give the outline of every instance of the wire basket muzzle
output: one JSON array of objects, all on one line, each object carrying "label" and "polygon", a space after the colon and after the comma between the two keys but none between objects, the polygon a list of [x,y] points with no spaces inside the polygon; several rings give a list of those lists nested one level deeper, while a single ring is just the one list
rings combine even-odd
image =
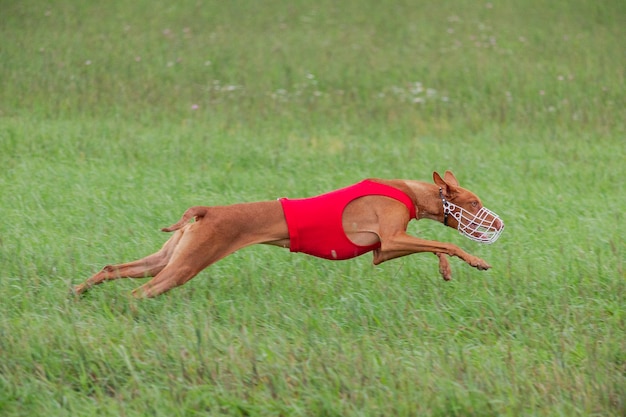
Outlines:
[{"label": "wire basket muzzle", "polygon": [[445,202],[447,203],[444,207],[447,212],[457,220],[458,224],[457,228],[460,233],[470,239],[481,243],[490,244],[494,243],[500,236],[504,228],[504,223],[498,215],[487,208],[483,207],[475,214],[449,202]]}]

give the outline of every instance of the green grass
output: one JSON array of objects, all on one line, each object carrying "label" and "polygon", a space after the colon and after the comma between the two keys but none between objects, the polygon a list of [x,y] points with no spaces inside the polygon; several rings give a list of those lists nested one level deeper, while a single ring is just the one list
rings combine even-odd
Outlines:
[{"label": "green grass", "polygon": [[[626,415],[625,132],[626,111],[623,40],[626,36],[626,3],[618,1],[492,2],[246,2],[111,2],[95,5],[67,0],[48,5],[30,0],[3,2],[0,29],[0,383],[0,414],[67,416],[221,415],[618,416]],[[484,247],[427,220],[410,225],[413,234],[454,243],[492,263],[494,269],[481,273],[453,259],[454,281],[442,282],[434,255],[414,255],[372,268],[369,257],[333,263],[270,247],[249,247],[214,265],[186,285],[154,300],[133,300],[129,295],[143,280],[124,280],[105,284],[77,301],[67,291],[106,264],[135,259],[155,251],[168,237],[157,230],[176,221],[187,206],[309,196],[369,177],[430,179],[432,171],[449,169],[507,223],[498,243]]]}]

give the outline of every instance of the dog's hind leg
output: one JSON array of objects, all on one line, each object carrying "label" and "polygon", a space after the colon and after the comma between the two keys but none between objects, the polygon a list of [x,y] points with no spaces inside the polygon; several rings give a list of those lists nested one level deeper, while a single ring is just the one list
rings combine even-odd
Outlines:
[{"label": "dog's hind leg", "polygon": [[203,245],[197,246],[193,240],[180,244],[169,263],[152,279],[132,292],[133,296],[138,298],[145,297],[155,297],[183,284],[190,280],[207,267],[240,248],[242,246],[226,245],[220,245],[218,241],[212,245]]},{"label": "dog's hind leg", "polygon": [[197,275],[201,271],[190,268],[184,265],[175,265],[169,265],[164,268],[152,279],[143,285],[132,291],[132,295],[137,298],[148,297],[148,298],[157,296],[185,283]]},{"label": "dog's hind leg", "polygon": [[184,284],[210,265],[238,250],[250,243],[246,235],[242,236],[226,222],[212,222],[200,221],[189,225],[184,235],[175,249],[168,263],[154,278],[132,292],[134,297],[154,297]]},{"label": "dog's hind leg", "polygon": [[72,292],[76,295],[80,295],[87,291],[92,287],[100,284],[105,281],[123,278],[142,278],[153,277],[160,273],[168,263],[174,251],[184,232],[183,230],[179,230],[167,241],[159,251],[155,253],[138,260],[126,263],[105,266],[102,270],[92,276],[81,284],[73,287]]}]

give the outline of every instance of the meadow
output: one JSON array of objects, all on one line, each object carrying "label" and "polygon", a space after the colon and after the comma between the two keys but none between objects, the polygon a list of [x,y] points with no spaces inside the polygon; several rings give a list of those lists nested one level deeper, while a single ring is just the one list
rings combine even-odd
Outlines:
[{"label": "meadow", "polygon": [[[0,6],[0,415],[5,416],[626,416],[626,180],[626,55],[626,2],[615,0],[449,2],[399,1],[168,1],[51,2],[6,0]],[[129,293],[145,280],[122,280],[104,284],[77,300],[69,290],[105,265],[139,258],[158,249],[168,236],[158,230],[176,221],[187,207],[316,195],[370,177],[431,180],[433,172],[449,169],[506,222],[500,241],[485,247],[431,221],[411,222],[410,234],[451,242],[488,261],[494,268],[482,273],[453,258],[453,280],[445,283],[438,274],[435,255],[417,254],[372,267],[370,255],[333,263],[265,245],[247,248],[214,265],[184,286],[155,299],[135,300]]]}]

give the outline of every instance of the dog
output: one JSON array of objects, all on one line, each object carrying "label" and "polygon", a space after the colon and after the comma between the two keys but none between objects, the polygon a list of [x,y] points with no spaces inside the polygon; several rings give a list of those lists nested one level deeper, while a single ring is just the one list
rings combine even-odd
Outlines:
[{"label": "dog", "polygon": [[368,252],[373,252],[373,264],[377,265],[389,260],[415,253],[430,252],[439,257],[439,271],[445,281],[453,277],[447,256],[456,256],[479,270],[486,270],[491,267],[487,262],[466,252],[454,244],[422,239],[405,233],[411,219],[431,219],[455,229],[468,238],[483,243],[494,243],[504,230],[504,224],[498,215],[485,208],[475,194],[461,187],[452,172],[446,171],[443,178],[436,172],[432,173],[434,184],[413,180],[396,180],[368,179],[348,187],[315,197],[299,199],[280,198],[274,201],[243,203],[226,206],[196,206],[189,208],[178,222],[161,230],[174,233],[158,252],[133,262],[107,266],[73,289],[74,294],[79,295],[104,281],[122,278],[153,278],[132,292],[135,297],[154,297],[184,284],[208,266],[242,248],[255,244],[268,244],[330,260],[341,260],[353,258]]}]

